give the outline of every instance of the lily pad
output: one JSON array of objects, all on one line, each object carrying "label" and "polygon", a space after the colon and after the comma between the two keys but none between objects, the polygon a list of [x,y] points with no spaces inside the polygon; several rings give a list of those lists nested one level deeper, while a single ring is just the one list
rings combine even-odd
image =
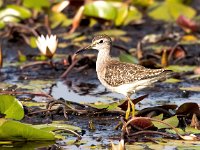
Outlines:
[{"label": "lily pad", "polygon": [[149,6],[149,11],[148,15],[154,19],[158,20],[169,21],[174,21],[181,15],[183,15],[187,17],[188,18],[192,18],[196,15],[196,11],[192,8],[186,5],[184,5],[182,1],[178,0],[167,0],[163,2],[158,3],[160,2],[154,3],[150,8]]},{"label": "lily pad", "polygon": [[166,80],[163,82],[168,83],[176,83],[181,82],[183,81],[175,78],[170,78]]},{"label": "lily pad", "polygon": [[47,131],[51,131],[57,129],[67,129],[75,131],[81,132],[81,128],[79,128],[79,127],[67,124],[65,123],[67,122],[61,121],[55,121],[51,124],[46,124],[38,125],[34,125],[35,128],[41,129]]},{"label": "lily pad", "polygon": [[[178,116],[175,116],[168,118],[162,121],[174,127],[177,127],[179,123],[179,121],[177,117]],[[167,128],[171,128],[171,127],[167,125],[160,122],[154,121],[152,121],[153,125],[159,129]]]},{"label": "lily pad", "polygon": [[121,54],[119,57],[120,61],[129,63],[138,64],[138,59],[135,57],[129,54]]},{"label": "lily pad", "polygon": [[18,120],[21,120],[24,116],[24,110],[22,105],[20,101],[15,98],[14,96],[6,95],[0,95],[0,113],[7,115],[4,117],[6,118],[10,118]]},{"label": "lily pad", "polygon": [[50,5],[50,1],[48,0],[23,0],[23,5],[26,7],[31,8],[35,8],[39,9],[43,7],[49,7]]},{"label": "lily pad", "polygon": [[4,27],[3,21],[4,22],[18,22],[22,19],[26,19],[31,17],[31,12],[27,9],[21,6],[13,5],[7,5],[7,7],[1,10],[0,13],[1,22],[2,22],[0,26],[2,27],[0,28]]},{"label": "lily pad", "polygon": [[183,72],[184,72],[195,71],[193,70],[197,67],[196,66],[192,66],[186,65],[182,66],[178,65],[171,65],[167,67],[168,70],[172,70],[174,72],[180,72],[178,73]]},{"label": "lily pad", "polygon": [[34,128],[34,126],[32,125],[21,123],[17,121],[9,120],[2,118],[0,118],[0,139],[3,140],[23,141],[29,141],[42,140],[46,140],[50,141],[51,140],[55,140],[55,136],[54,133],[45,131],[40,129]]},{"label": "lily pad", "polygon": [[91,3],[85,5],[84,11],[84,15],[90,16],[93,17],[101,18],[107,20],[114,20],[116,18],[117,14],[117,9],[112,5],[108,2],[104,1],[95,1]]},{"label": "lily pad", "polygon": [[122,30],[118,29],[109,29],[111,30],[106,30],[98,32],[95,33],[99,35],[105,34],[109,36],[115,36],[113,37],[117,36],[115,37],[120,36],[126,35],[126,32]]},{"label": "lily pad", "polygon": [[49,14],[49,18],[51,22],[51,28],[53,28],[53,29],[59,26],[60,25],[64,27],[68,26],[72,24],[72,20],[68,18],[67,17],[66,15],[60,12],[52,12]]}]

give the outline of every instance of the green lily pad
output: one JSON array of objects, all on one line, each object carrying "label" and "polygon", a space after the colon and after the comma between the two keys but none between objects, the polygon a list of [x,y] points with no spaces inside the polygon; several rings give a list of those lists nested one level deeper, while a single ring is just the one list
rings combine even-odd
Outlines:
[{"label": "green lily pad", "polygon": [[122,30],[118,29],[109,29],[111,30],[106,30],[98,32],[97,32],[94,34],[100,35],[105,34],[109,36],[113,36],[116,37],[126,35],[126,32]]},{"label": "green lily pad", "polygon": [[123,25],[127,25],[131,22],[133,21],[137,21],[141,19],[142,19],[142,15],[140,11],[135,7],[134,8],[133,6],[129,8],[129,11],[125,20],[124,21]]},{"label": "green lily pad", "polygon": [[183,1],[177,0],[167,0],[163,2],[158,3],[160,2],[154,3],[150,8],[149,6],[149,11],[148,15],[154,19],[158,20],[169,21],[174,21],[181,15],[183,15],[187,17],[188,18],[192,18],[196,15],[196,11],[192,8],[188,6],[183,4]]},{"label": "green lily pad", "polygon": [[51,140],[55,140],[55,136],[54,133],[45,131],[40,129],[35,128],[33,125],[32,125],[21,123],[17,121],[9,120],[2,118],[0,118],[0,139],[3,140],[23,141],[29,141],[42,140],[46,140],[50,141]]},{"label": "green lily pad", "polygon": [[169,66],[165,69],[172,70],[174,72],[180,72],[178,73],[183,72],[184,72],[195,71],[193,70],[197,67],[196,66],[192,66],[186,65],[182,66],[178,65],[171,65]]},{"label": "green lily pad", "polygon": [[4,117],[6,118],[10,118],[18,120],[21,120],[24,116],[24,110],[22,105],[20,101],[15,98],[14,96],[8,95],[0,95],[0,113],[7,115]]},{"label": "green lily pad", "polygon": [[41,9],[43,7],[49,7],[50,5],[50,1],[48,0],[23,0],[23,6],[27,7],[28,8],[36,8],[39,9],[37,8]]},{"label": "green lily pad", "polygon": [[[171,125],[171,126],[176,127],[178,126],[179,122],[179,121],[176,115],[175,116],[168,118],[162,121],[164,122]],[[167,128],[171,128],[171,127],[167,125],[160,122],[154,121],[152,121],[153,125],[159,129]]]},{"label": "green lily pad", "polygon": [[81,132],[81,128],[79,128],[79,127],[67,124],[65,123],[67,122],[61,121],[55,121],[51,124],[48,124],[34,125],[35,128],[41,129],[47,131],[51,131],[57,129],[67,129],[79,132]]},{"label": "green lily pad", "polygon": [[115,19],[117,15],[117,11],[115,7],[111,4],[109,2],[103,1],[94,1],[94,2],[86,4],[84,7],[84,15],[94,17],[101,18],[107,20],[113,20]]},{"label": "green lily pad", "polygon": [[115,25],[118,26],[122,25],[128,14],[129,10],[129,6],[126,4],[122,4],[121,7],[116,11],[118,11],[117,16],[115,20]]},{"label": "green lily pad", "polygon": [[138,64],[138,59],[135,57],[129,54],[124,54],[124,53],[119,56],[120,61],[129,63]]},{"label": "green lily pad", "polygon": [[118,108],[119,103],[117,102],[113,102],[115,103],[100,103],[96,104],[98,103],[92,104],[88,104],[89,106],[99,109],[107,108],[105,109],[109,110],[113,110]]},{"label": "green lily pad", "polygon": [[51,22],[51,28],[53,29],[59,26],[60,25],[64,27],[68,26],[72,24],[72,20],[68,18],[67,17],[66,15],[60,12],[50,12],[49,17],[49,18]]},{"label": "green lily pad", "polygon": [[[21,6],[15,5],[7,5],[7,7],[1,10],[0,13],[1,22],[18,22],[22,19],[26,19],[31,17],[31,12],[27,9]],[[5,26],[3,25],[5,24],[1,23],[1,27]]]},{"label": "green lily pad", "polygon": [[181,82],[183,81],[175,78],[170,78],[168,79],[167,79],[163,82],[168,83],[176,83]]}]

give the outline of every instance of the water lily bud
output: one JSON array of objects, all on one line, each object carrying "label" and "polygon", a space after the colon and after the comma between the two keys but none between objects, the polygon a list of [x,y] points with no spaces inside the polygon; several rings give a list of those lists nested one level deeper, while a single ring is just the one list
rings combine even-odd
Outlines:
[{"label": "water lily bud", "polygon": [[48,58],[52,58],[55,53],[57,48],[58,42],[56,35],[50,35],[49,37],[47,34],[45,39],[44,35],[40,35],[42,36],[37,37],[36,43],[41,53],[48,57]]}]

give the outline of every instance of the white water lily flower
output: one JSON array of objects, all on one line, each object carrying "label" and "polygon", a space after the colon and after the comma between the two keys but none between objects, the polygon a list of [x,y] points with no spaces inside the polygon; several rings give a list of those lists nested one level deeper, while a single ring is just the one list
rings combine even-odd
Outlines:
[{"label": "white water lily flower", "polygon": [[36,43],[38,47],[41,52],[41,53],[50,58],[52,58],[55,53],[57,48],[58,42],[56,35],[50,35],[49,37],[47,34],[45,39],[44,35],[40,35],[42,36],[37,37]]}]

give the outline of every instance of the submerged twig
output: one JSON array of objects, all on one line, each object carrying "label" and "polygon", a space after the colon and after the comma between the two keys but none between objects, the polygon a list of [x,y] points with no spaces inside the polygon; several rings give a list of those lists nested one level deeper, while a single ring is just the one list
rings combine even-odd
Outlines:
[{"label": "submerged twig", "polygon": [[132,133],[127,136],[131,137],[136,136],[143,134],[157,134],[162,135],[166,137],[172,137],[172,135],[165,133],[157,131],[154,131],[147,130],[143,131],[139,131],[135,133]]},{"label": "submerged twig", "polygon": [[52,62],[46,61],[37,61],[39,62],[34,62],[26,64],[21,66],[20,69],[24,69],[30,67],[38,65],[47,65],[52,66]]},{"label": "submerged twig", "polygon": [[62,129],[61,128],[53,130],[53,132],[61,131],[65,131],[74,135],[77,136],[77,140],[74,142],[80,141],[82,138],[79,134],[72,130],[68,129]]}]

